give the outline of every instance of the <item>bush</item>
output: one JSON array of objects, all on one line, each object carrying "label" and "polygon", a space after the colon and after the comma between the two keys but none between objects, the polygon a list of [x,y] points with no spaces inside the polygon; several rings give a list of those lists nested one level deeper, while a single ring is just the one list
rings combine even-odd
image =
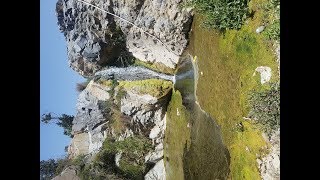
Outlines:
[{"label": "bush", "polygon": [[[153,149],[153,147],[150,140],[143,136],[138,136],[134,137],[129,137],[122,141],[115,141],[108,138],[104,141],[103,148],[97,156],[96,161],[101,163],[98,163],[103,165],[107,164],[108,166],[103,167],[111,167],[119,173],[119,175],[123,176],[130,179],[143,179],[143,175],[146,171],[146,165],[144,162],[144,157],[146,153]],[[115,155],[120,152],[123,152],[119,164],[121,164],[119,168],[115,166],[114,159]]]},{"label": "bush", "polygon": [[266,38],[270,40],[273,40],[280,41],[280,0],[269,0],[269,1],[264,7],[265,14],[266,18],[265,23],[269,25],[266,26],[266,30],[263,33]]},{"label": "bush", "polygon": [[191,6],[195,8],[196,11],[198,11],[205,16],[205,22],[204,20],[203,24],[205,27],[214,28],[221,30],[232,29],[240,29],[244,21],[247,17],[249,15],[248,8],[248,0],[191,0],[191,2],[186,6]]},{"label": "bush", "polygon": [[278,20],[276,21],[267,27],[265,33],[266,37],[271,40],[275,40],[279,41],[280,39],[280,21]]},{"label": "bush", "polygon": [[270,89],[265,91],[259,92],[253,92],[249,97],[249,103],[251,107],[251,109],[249,113],[249,117],[255,120],[258,122],[266,133],[270,135],[273,131],[278,129],[280,126],[280,84],[278,83],[271,83],[270,85]]},{"label": "bush", "polygon": [[54,159],[50,159],[48,160],[44,160],[40,161],[40,180],[49,180],[53,178],[55,174],[58,164],[57,163]]}]

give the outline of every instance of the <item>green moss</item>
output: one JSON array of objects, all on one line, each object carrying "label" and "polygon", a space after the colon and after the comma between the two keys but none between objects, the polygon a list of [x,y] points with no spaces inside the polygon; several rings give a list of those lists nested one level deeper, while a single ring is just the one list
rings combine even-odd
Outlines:
[{"label": "green moss", "polygon": [[231,171],[233,179],[260,179],[259,171],[256,162],[256,158],[257,158],[256,154],[262,154],[267,153],[263,147],[267,145],[263,138],[262,139],[261,133],[258,129],[249,122],[243,121],[242,124],[244,129],[241,133],[240,131],[235,132],[235,136],[234,143],[230,146],[231,158]]},{"label": "green moss", "polygon": [[152,62],[145,62],[138,59],[135,59],[134,65],[138,66],[142,66],[155,71],[158,72],[162,73],[169,74],[173,75],[175,73],[175,69],[170,68],[162,63],[158,62],[150,63]]},{"label": "green moss", "polygon": [[[184,179],[184,165],[183,167],[184,152],[186,147],[190,146],[190,130],[187,126],[190,116],[185,108],[182,104],[182,99],[181,95],[179,91],[174,91],[172,94],[171,100],[168,106],[167,113],[167,120],[166,127],[164,145],[165,143],[164,155],[166,170],[166,178],[169,180]],[[177,114],[179,111],[179,115]]]},{"label": "green moss", "polygon": [[[199,76],[197,87],[197,95],[199,103],[203,109],[216,119],[221,128],[223,139],[229,150],[231,155],[231,167],[230,179],[260,179],[256,161],[256,153],[261,155],[261,150],[265,145],[259,130],[254,128],[255,126],[244,121],[243,117],[247,116],[249,111],[248,100],[249,91],[259,91],[267,88],[268,84],[260,85],[260,75],[252,76],[258,66],[269,66],[272,70],[271,82],[279,81],[276,59],[271,48],[271,44],[264,39],[263,35],[255,33],[255,29],[261,25],[263,17],[262,8],[257,5],[258,2],[266,2],[264,1],[251,0],[250,7],[256,11],[254,17],[248,20],[246,24],[239,30],[228,30],[223,34],[213,30],[202,29],[199,25],[202,20],[200,16],[195,16],[192,29],[193,29],[190,44],[191,53],[198,58],[197,62],[199,67],[199,72],[203,71],[203,76]],[[244,124],[244,132],[237,130],[237,126],[241,123]],[[246,145],[251,151],[246,151]]]},{"label": "green moss", "polygon": [[159,98],[166,94],[171,90],[172,86],[173,85],[171,81],[167,81],[159,79],[146,79],[148,80],[130,81],[119,81],[119,88],[123,88],[126,90],[130,90],[142,95],[145,94],[149,94],[155,97]]}]

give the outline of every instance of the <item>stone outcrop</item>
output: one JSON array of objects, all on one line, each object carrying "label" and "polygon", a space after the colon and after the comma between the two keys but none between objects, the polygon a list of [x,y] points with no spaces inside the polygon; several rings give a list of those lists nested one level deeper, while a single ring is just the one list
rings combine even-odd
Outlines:
[{"label": "stone outcrop", "polygon": [[[143,135],[147,138],[152,140],[154,147],[152,151],[148,152],[144,158],[146,163],[157,164],[163,159],[163,143],[166,120],[165,111],[170,95],[170,89],[164,90],[163,95],[156,97],[147,93],[141,94],[136,91],[134,87],[128,88],[120,88],[119,85],[113,85],[111,81],[106,81],[98,80],[96,83],[93,79],[82,92],[78,95],[77,113],[73,121],[72,133],[74,136],[68,149],[69,158],[73,158],[79,155],[90,155],[91,157],[99,151],[104,141],[108,137],[112,137],[118,141],[122,141],[126,138],[137,135]],[[123,125],[121,133],[116,133],[117,129],[111,123],[115,121],[111,117],[113,112],[111,106],[114,106],[110,104],[118,104],[120,116],[117,118],[126,117],[129,122]],[[115,159],[116,164],[118,164],[122,154],[118,154]],[[126,92],[121,96],[119,98],[120,91]],[[156,169],[159,169],[158,165]]]},{"label": "stone outcrop", "polygon": [[[175,67],[182,52],[185,48],[187,44],[187,35],[190,27],[191,19],[191,9],[185,9],[178,7],[183,0],[142,0],[144,1],[132,0],[129,1],[121,0],[114,1],[110,0],[86,0],[86,1],[107,11],[115,14],[135,24],[138,28],[128,23],[99,10],[96,8],[75,0],[58,0],[56,7],[56,11],[58,19],[58,24],[61,32],[63,32],[67,43],[67,48],[69,63],[72,68],[80,74],[84,76],[91,76],[100,69],[113,63],[120,55],[122,51],[129,51],[134,56],[142,61],[159,63],[171,68]],[[159,38],[159,40],[143,32],[143,30]]]},{"label": "stone outcrop", "polygon": [[163,159],[156,163],[156,165],[144,176],[145,180],[164,180],[166,179],[165,175],[165,171]]},{"label": "stone outcrop", "polygon": [[265,139],[271,144],[270,152],[264,157],[260,159],[257,159],[257,161],[260,171],[262,180],[280,180],[280,129],[273,133],[269,139]]}]

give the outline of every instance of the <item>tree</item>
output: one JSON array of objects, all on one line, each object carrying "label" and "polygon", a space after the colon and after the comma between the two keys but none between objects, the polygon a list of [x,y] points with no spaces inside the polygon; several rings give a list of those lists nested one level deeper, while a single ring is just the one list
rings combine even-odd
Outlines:
[{"label": "tree", "polygon": [[41,118],[41,122],[46,123],[46,124],[53,121],[54,120],[56,120],[56,124],[64,129],[64,135],[70,136],[72,139],[73,135],[71,134],[72,130],[72,122],[74,118],[75,117],[70,115],[64,114],[63,114],[60,116],[52,116],[52,113],[44,113]]},{"label": "tree", "polygon": [[56,170],[58,165],[56,161],[54,159],[50,159],[45,161],[45,160],[40,161],[40,180],[48,180],[52,179],[55,175]]}]

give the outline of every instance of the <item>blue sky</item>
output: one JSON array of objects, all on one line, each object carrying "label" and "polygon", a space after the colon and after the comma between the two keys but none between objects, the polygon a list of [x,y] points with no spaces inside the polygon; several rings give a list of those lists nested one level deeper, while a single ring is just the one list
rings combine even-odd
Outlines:
[{"label": "blue sky", "polygon": [[[78,93],[75,88],[77,82],[82,82],[86,79],[83,78],[71,69],[68,64],[67,55],[66,42],[62,33],[60,33],[57,24],[57,19],[55,15],[55,4],[58,0],[41,0],[40,3],[40,107],[39,122],[40,120],[40,114],[48,112],[53,112],[59,114],[67,114],[74,115],[76,111],[75,112],[76,101]],[[66,154],[64,151],[64,147],[70,144],[71,139],[63,134],[63,129],[54,124],[44,125],[46,124],[40,124],[40,160],[46,160],[52,158],[59,158]]]}]

